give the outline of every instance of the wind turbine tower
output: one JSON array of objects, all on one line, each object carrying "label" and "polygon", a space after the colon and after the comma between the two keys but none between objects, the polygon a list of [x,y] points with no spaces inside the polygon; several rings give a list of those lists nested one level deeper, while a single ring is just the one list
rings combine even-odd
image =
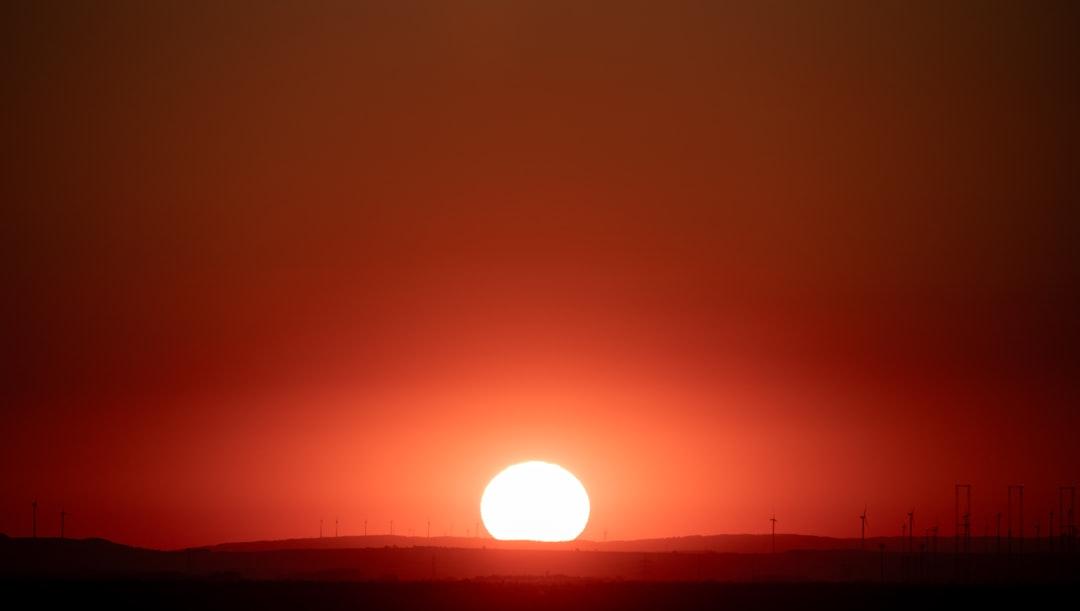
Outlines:
[{"label": "wind turbine tower", "polygon": [[913,507],[912,510],[907,513],[908,521],[908,548],[909,552],[914,551],[913,544],[913,534],[914,530],[913,525],[914,511]]},{"label": "wind turbine tower", "polygon": [[861,526],[861,538],[860,549],[865,549],[865,540],[866,530],[868,523],[867,512],[867,508],[864,504],[864,510],[860,516]]},{"label": "wind turbine tower", "polygon": [[996,541],[997,553],[1001,553],[1001,526],[1002,514],[1000,511],[996,513]]},{"label": "wind turbine tower", "polygon": [[1059,489],[1059,511],[1058,515],[1059,523],[1059,528],[1062,538],[1066,544],[1070,544],[1071,540],[1075,538],[1076,534],[1075,510],[1076,492],[1076,486],[1061,486]]},{"label": "wind turbine tower", "polygon": [[774,513],[770,518],[771,526],[771,539],[772,553],[776,554],[775,553],[776,549],[775,540],[777,520]]},{"label": "wind turbine tower", "polygon": [[1050,510],[1049,514],[1048,529],[1048,547],[1051,552],[1054,548],[1054,512]]},{"label": "wind turbine tower", "polygon": [[971,495],[971,484],[955,484],[955,552],[959,553],[962,549],[966,552],[970,552],[970,543]]},{"label": "wind turbine tower", "polygon": [[1018,549],[1022,554],[1023,549],[1024,527],[1024,514],[1023,509],[1024,487],[1021,483],[1020,485],[1008,485],[1007,512],[1007,528],[1008,552],[1012,553],[1012,540],[1014,519],[1013,518],[1013,495],[1014,489],[1017,493],[1018,499],[1018,536],[1019,540]]}]

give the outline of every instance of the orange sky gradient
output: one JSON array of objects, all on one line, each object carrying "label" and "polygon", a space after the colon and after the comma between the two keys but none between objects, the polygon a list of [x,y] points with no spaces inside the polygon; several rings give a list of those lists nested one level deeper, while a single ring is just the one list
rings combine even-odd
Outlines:
[{"label": "orange sky gradient", "polygon": [[975,535],[1004,507],[1006,484],[1026,483],[1028,517],[1056,510],[1056,486],[1077,482],[1080,281],[1075,232],[1078,156],[1077,12],[1070,2],[668,3],[479,2],[457,7],[418,3],[67,3],[12,2],[0,9],[3,161],[0,179],[4,284],[0,442],[0,533],[29,535],[31,499],[40,501],[42,534],[52,534],[61,506],[72,512],[69,533],[157,547],[318,535],[318,520],[340,518],[342,534],[414,531],[462,535],[478,521],[482,487],[504,466],[531,458],[559,463],[579,477],[591,496],[592,516],[583,537],[612,539],[766,531],[774,511],[780,531],[857,537],[862,506],[869,503],[870,535],[895,534],[913,504],[918,530],[936,523],[951,535],[953,483],[973,483]]}]

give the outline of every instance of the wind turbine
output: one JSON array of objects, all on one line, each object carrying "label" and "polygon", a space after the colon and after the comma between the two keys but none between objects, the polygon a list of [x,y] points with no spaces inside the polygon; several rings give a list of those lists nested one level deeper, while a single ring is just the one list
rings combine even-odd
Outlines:
[{"label": "wind turbine", "polygon": [[956,483],[954,489],[955,508],[954,541],[954,550],[957,554],[962,550],[970,553],[971,517],[971,484],[962,484]]},{"label": "wind turbine", "polygon": [[915,508],[914,510],[914,506],[907,514],[908,518],[908,535],[909,539],[908,546],[909,551],[913,551],[913,521]]},{"label": "wind turbine", "polygon": [[771,526],[771,533],[772,553],[775,553],[776,549],[775,542],[776,526],[777,520],[774,513],[770,518]]},{"label": "wind turbine", "polygon": [[861,526],[861,542],[860,549],[865,549],[865,538],[866,528],[868,525],[867,510],[867,506],[864,505],[864,510],[860,516]]},{"label": "wind turbine", "polygon": [[67,512],[62,508],[60,515],[60,538],[63,539],[65,535],[65,519],[72,515]]},{"label": "wind turbine", "polygon": [[1000,511],[995,514],[996,520],[996,542],[997,552],[1000,553],[1001,551],[1001,526],[1002,514]]},{"label": "wind turbine", "polygon": [[1052,551],[1054,547],[1054,531],[1053,527],[1054,523],[1054,513],[1052,510],[1049,512],[1048,531],[1048,541],[1049,549]]}]

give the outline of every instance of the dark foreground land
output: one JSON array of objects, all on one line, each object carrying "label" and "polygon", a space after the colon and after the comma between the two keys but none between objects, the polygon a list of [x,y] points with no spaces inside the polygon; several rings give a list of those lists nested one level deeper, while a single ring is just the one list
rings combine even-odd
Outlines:
[{"label": "dark foreground land", "polygon": [[506,577],[562,576],[591,581],[730,582],[838,582],[940,585],[951,584],[1078,584],[1080,580],[1080,554],[1071,546],[1047,550],[1010,553],[955,553],[919,551],[914,553],[862,550],[795,550],[773,554],[720,553],[709,551],[669,552],[624,552],[563,549],[470,549],[416,546],[327,549],[289,549],[258,551],[218,551],[211,549],[165,551],[134,548],[99,539],[37,539],[0,537],[0,578],[113,579],[117,577],[286,581],[456,581]]},{"label": "dark foreground land", "polygon": [[215,580],[181,579],[96,580],[0,580],[0,589],[8,600],[19,601],[21,607],[53,608],[156,609],[256,609],[270,611],[277,609],[493,609],[506,610],[552,609],[563,611],[610,609],[819,609],[842,610],[848,609],[977,608],[1035,608],[1039,606],[1071,606],[1075,588],[1063,585],[1040,586],[952,585],[889,585],[858,583],[754,583],[599,581],[563,579],[471,580],[435,582],[352,582]]},{"label": "dark foreground land", "polygon": [[849,550],[795,550],[773,554],[694,552],[625,552],[560,549],[477,549],[410,547],[228,551],[205,549],[163,551],[134,548],[100,540],[0,538],[0,604],[3,608],[210,609],[436,609],[554,609],[558,611],[609,609],[901,609],[954,606],[958,608],[1072,608],[1080,578],[1080,555],[1071,548],[1010,553],[913,553]]}]

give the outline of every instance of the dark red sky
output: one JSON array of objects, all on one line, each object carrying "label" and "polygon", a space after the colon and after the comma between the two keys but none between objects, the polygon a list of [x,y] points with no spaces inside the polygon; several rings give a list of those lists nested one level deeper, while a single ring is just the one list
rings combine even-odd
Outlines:
[{"label": "dark red sky", "polygon": [[935,522],[951,533],[953,482],[974,483],[976,531],[1004,504],[1006,483],[1026,483],[1029,518],[1050,511],[1057,485],[1077,480],[1080,277],[1077,248],[1080,17],[1072,2],[910,2],[583,3],[541,2],[438,3],[5,2],[0,14],[4,309],[0,446],[0,533],[29,534],[29,501],[41,502],[43,532],[54,532],[61,504],[73,513],[71,533],[157,547],[316,534],[319,518],[341,517],[343,532],[421,529],[462,534],[475,523],[483,484],[507,463],[534,458],[561,463],[579,476],[592,496],[593,516],[585,537],[625,538],[720,532],[765,532],[773,510],[783,531],[855,536],[863,504],[869,502],[872,532],[893,534],[913,504],[920,529]]}]

